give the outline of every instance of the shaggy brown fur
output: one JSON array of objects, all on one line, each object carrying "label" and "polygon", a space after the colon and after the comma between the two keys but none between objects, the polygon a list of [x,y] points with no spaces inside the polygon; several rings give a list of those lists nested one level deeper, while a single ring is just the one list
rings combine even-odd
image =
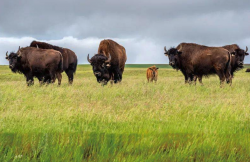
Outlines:
[{"label": "shaggy brown fur", "polygon": [[31,42],[30,47],[37,47],[43,49],[53,49],[61,52],[63,57],[63,69],[67,75],[69,80],[69,83],[71,84],[73,83],[74,75],[75,71],[76,73],[77,63],[78,62],[76,54],[71,50],[69,49],[56,46],[43,42],[36,41],[32,41],[34,42]]},{"label": "shaggy brown fur", "polygon": [[125,67],[126,59],[127,61],[126,51],[124,47],[120,45],[116,42],[110,39],[108,39],[100,42],[98,50],[98,54],[103,54],[107,57],[109,58],[109,53],[111,56],[111,63],[110,61],[111,66],[114,65],[118,65],[118,66],[122,74],[123,72]]},{"label": "shaggy brown fur", "polygon": [[152,66],[147,69],[147,74],[146,72],[147,76],[146,74],[148,82],[150,81],[151,82],[155,81],[156,82],[157,82],[158,76],[158,71],[159,67],[158,69],[155,65],[153,66]]},{"label": "shaggy brown fur", "polygon": [[[240,47],[236,44],[231,44],[233,45],[226,45],[222,47],[226,49],[231,53],[234,53],[234,55],[232,55],[231,60],[231,73],[232,77],[234,76],[234,72],[238,72],[237,71],[242,69],[243,67],[244,58],[247,54],[248,55],[247,51],[242,50],[244,49],[240,49]],[[203,85],[202,80],[202,75],[200,76],[195,76],[194,78],[195,84],[197,79],[198,78],[200,83]],[[243,63],[240,66],[239,62]]]},{"label": "shaggy brown fur", "polygon": [[12,53],[8,56],[5,58],[9,60],[10,67],[13,72],[18,72],[24,74],[26,78],[27,84],[28,85],[30,85],[34,83],[33,77],[37,77],[41,83],[44,81],[44,77],[48,76],[53,80],[51,81],[55,81],[55,76],[59,77],[58,78],[58,83],[60,86],[61,80],[61,73],[63,70],[63,58],[61,53],[52,49],[39,49],[31,47],[27,47],[19,49],[17,53]]},{"label": "shaggy brown fur", "polygon": [[198,76],[203,75],[207,76],[213,74],[217,74],[219,77],[222,84],[224,82],[226,78],[230,81],[231,81],[231,73],[230,75],[231,68],[230,64],[231,56],[230,54],[226,49],[218,47],[209,47],[192,43],[180,43],[176,48],[172,48],[167,51],[165,48],[165,55],[169,56],[169,61],[171,66],[176,69],[180,69],[183,74],[185,78],[185,82],[187,83],[189,79],[189,81],[193,81],[193,79],[194,75]]},{"label": "shaggy brown fur", "polygon": [[[122,79],[122,75],[124,71],[125,65],[125,63],[127,59],[126,52],[125,48],[114,41],[109,39],[105,40],[102,40],[100,43],[98,50],[98,54],[93,57],[92,57],[90,62],[93,67],[94,74],[95,74],[99,83],[100,79],[104,79],[106,82],[113,78],[115,83],[120,82]],[[107,65],[104,60],[100,60],[100,58],[96,56],[99,55],[104,55],[106,58],[106,60],[110,58],[111,56],[111,59]],[[109,75],[109,77],[107,77],[103,78],[104,75]],[[108,68],[107,66],[108,64]]]}]

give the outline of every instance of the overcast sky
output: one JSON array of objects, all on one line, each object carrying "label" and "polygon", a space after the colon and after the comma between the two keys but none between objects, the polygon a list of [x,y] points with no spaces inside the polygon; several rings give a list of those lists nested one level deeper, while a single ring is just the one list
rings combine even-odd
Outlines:
[{"label": "overcast sky", "polygon": [[[170,47],[175,46],[182,42],[191,42],[211,46],[219,46],[236,43],[244,50],[246,46],[250,46],[250,0],[139,0],[55,0],[0,0],[0,64],[8,64],[5,55],[6,51],[16,51],[19,45],[22,47],[29,45],[32,40],[36,40],[45,41],[58,46],[69,48],[77,54],[80,64],[87,64],[87,54],[93,55],[97,52],[100,40],[108,38],[113,39],[126,48],[128,58],[127,63],[137,63],[168,64],[168,58],[164,56],[163,51],[164,46]],[[245,63],[250,63],[250,55],[245,59]]]}]

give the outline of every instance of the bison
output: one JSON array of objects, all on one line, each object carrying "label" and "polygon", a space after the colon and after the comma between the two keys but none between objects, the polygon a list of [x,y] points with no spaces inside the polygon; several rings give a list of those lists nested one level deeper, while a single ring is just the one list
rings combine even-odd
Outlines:
[{"label": "bison", "polygon": [[147,69],[147,74],[146,72],[147,75],[147,79],[149,83],[149,81],[153,82],[153,81],[157,82],[158,74],[158,70],[159,68],[155,66],[152,66]]},{"label": "bison", "polygon": [[231,55],[228,50],[218,47],[208,47],[203,45],[199,45],[194,43],[181,43],[175,48],[171,48],[167,51],[165,46],[164,48],[166,57],[167,55],[169,59],[169,64],[175,69],[180,70],[183,74],[185,78],[185,83],[189,82],[188,81],[192,82],[194,77],[195,76],[199,76],[203,75],[207,76],[212,74],[216,74],[218,75],[220,79],[221,85],[223,84],[226,78],[230,81],[231,81],[231,72],[230,74],[231,68],[230,63],[231,59]]},{"label": "bison", "polygon": [[126,52],[125,48],[114,41],[109,39],[105,40],[102,40],[99,45],[98,52],[98,54],[94,55],[90,60],[88,54],[87,59],[90,64],[91,64],[95,77],[96,75],[97,82],[105,84],[107,84],[108,81],[112,79],[116,83],[122,81],[122,75],[124,71],[125,65],[125,63],[127,59]]},{"label": "bison", "polygon": [[63,59],[62,54],[58,51],[57,51],[50,49],[51,50],[39,49],[31,47],[30,47],[20,48],[19,46],[19,50],[16,52],[18,53],[11,52],[9,56],[7,51],[6,54],[6,58],[9,62],[9,68],[15,73],[21,73],[25,75],[27,84],[29,86],[35,83],[33,77],[37,77],[41,84],[43,82],[44,78],[44,77],[48,76],[52,79],[53,83],[55,80],[55,76],[57,76],[59,85],[61,84],[61,80],[62,78],[61,73],[63,70]]},{"label": "bison", "polygon": [[35,47],[43,49],[53,49],[57,51],[61,52],[61,53],[63,57],[63,71],[67,74],[69,82],[69,84],[71,84],[73,83],[74,75],[75,71],[76,73],[77,66],[77,62],[78,62],[76,54],[71,50],[69,49],[56,46],[43,42],[36,41],[32,41],[30,45],[30,47]]},{"label": "bison", "polygon": [[250,72],[250,68],[246,69],[245,73],[246,72]]},{"label": "bison", "polygon": [[[226,45],[222,47],[226,49],[232,54],[231,61],[231,73],[232,77],[234,76],[234,72],[235,72],[242,69],[244,66],[243,67],[244,61],[245,56],[250,55],[246,52],[248,51],[248,47],[246,47],[246,50],[240,49],[240,48],[237,44],[233,44],[231,45]],[[203,85],[202,80],[202,75],[198,76],[195,76],[194,79],[195,83],[197,79],[198,78],[200,83]]]}]

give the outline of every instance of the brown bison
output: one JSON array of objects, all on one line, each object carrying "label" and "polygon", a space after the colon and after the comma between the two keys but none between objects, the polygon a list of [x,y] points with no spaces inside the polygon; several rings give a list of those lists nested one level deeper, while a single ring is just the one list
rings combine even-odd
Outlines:
[{"label": "brown bison", "polygon": [[121,81],[122,79],[122,75],[124,71],[125,63],[127,59],[126,52],[125,48],[114,41],[109,39],[105,40],[101,40],[98,50],[98,54],[94,55],[90,60],[89,58],[89,54],[87,58],[88,61],[91,65],[93,69],[94,74],[97,78],[97,82],[105,84],[111,79],[116,83]]},{"label": "brown bison", "polygon": [[185,82],[191,81],[192,83],[194,75],[195,76],[199,76],[203,75],[207,76],[212,74],[216,74],[220,77],[221,84],[223,84],[226,78],[230,81],[231,81],[231,73],[230,75],[231,68],[230,63],[231,59],[231,55],[228,50],[218,47],[209,47],[192,43],[181,43],[175,48],[171,48],[167,51],[165,46],[164,51],[165,49],[165,55],[168,56],[169,60],[169,64],[175,69],[180,70],[183,74],[185,78]]},{"label": "brown bison", "polygon": [[153,81],[157,82],[158,74],[158,70],[159,68],[155,66],[151,66],[153,67],[149,67],[147,70],[147,79],[149,83],[149,81],[153,82]]},{"label": "brown bison", "polygon": [[43,49],[53,49],[58,51],[61,52],[61,53],[63,57],[63,71],[67,74],[69,82],[69,84],[71,84],[73,83],[74,75],[75,71],[76,73],[77,66],[77,62],[78,62],[76,54],[71,50],[69,49],[56,46],[43,42],[36,41],[32,41],[30,45],[30,47],[35,47]]},{"label": "brown bison", "polygon": [[12,71],[12,72],[16,73],[16,72],[24,74],[26,78],[27,84],[28,86],[33,84],[35,82],[34,81],[33,77],[37,77],[41,84],[43,81],[45,76],[49,76],[53,82],[54,80],[55,82],[55,76],[59,77],[58,78],[58,82],[59,86],[61,84],[61,80],[62,78],[61,73],[63,70],[63,59],[62,54],[58,51],[57,51],[50,49],[51,50],[40,49],[29,47],[21,48],[21,50],[19,46],[19,51],[18,49],[17,53],[12,52],[9,56],[7,51],[6,56],[6,58],[9,62],[9,66]]},{"label": "brown bison", "polygon": [[[231,45],[226,45],[222,47],[226,49],[232,54],[231,61],[231,73],[232,77],[234,76],[234,72],[235,72],[242,69],[244,66],[243,67],[244,61],[245,56],[250,55],[246,52],[248,51],[248,47],[246,47],[246,50],[240,49],[240,48],[237,44],[233,44]],[[195,76],[194,79],[195,83],[197,79],[198,78],[200,83],[203,84],[202,81],[202,75],[198,76]]]}]

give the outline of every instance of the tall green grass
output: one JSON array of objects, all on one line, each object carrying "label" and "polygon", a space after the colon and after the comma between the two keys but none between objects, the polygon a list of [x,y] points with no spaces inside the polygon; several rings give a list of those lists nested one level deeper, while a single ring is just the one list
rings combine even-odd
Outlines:
[{"label": "tall green grass", "polygon": [[236,73],[232,86],[226,85],[220,89],[218,76],[213,76],[203,79],[204,87],[197,82],[197,86],[184,84],[184,78],[181,73],[165,66],[159,69],[159,78],[157,84],[146,82],[146,68],[152,65],[127,65],[124,74],[122,83],[114,85],[109,84],[103,87],[97,83],[89,65],[79,65],[72,86],[67,85],[67,78],[64,73],[61,87],[56,85],[40,86],[36,79],[34,86],[27,87],[23,75],[11,73],[7,66],[0,66],[0,161],[250,161],[250,149],[249,145],[250,139],[250,74],[242,70]]}]

